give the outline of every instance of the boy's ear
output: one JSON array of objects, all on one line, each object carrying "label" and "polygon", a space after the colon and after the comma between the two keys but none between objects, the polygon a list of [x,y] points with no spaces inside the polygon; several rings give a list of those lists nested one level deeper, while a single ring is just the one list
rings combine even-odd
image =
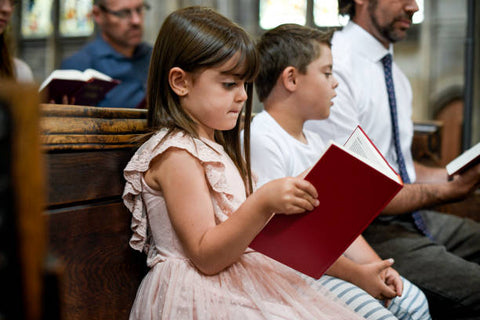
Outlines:
[{"label": "boy's ear", "polygon": [[169,74],[168,81],[169,79],[169,84],[173,91],[179,96],[184,96],[188,94],[189,88],[190,78],[189,74],[182,69],[178,67],[174,67],[170,69]]},{"label": "boy's ear", "polygon": [[281,74],[281,80],[283,84],[283,85],[287,91],[295,91],[297,87],[297,78],[298,72],[296,68],[292,66],[289,66],[285,68]]}]

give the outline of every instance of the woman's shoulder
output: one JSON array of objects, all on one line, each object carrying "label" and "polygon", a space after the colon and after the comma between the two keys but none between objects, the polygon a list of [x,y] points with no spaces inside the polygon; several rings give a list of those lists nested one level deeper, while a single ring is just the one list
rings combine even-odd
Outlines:
[{"label": "woman's shoulder", "polygon": [[23,60],[16,58],[13,59],[14,62],[15,70],[15,75],[18,82],[33,82],[34,80],[32,71],[28,64],[23,61]]}]

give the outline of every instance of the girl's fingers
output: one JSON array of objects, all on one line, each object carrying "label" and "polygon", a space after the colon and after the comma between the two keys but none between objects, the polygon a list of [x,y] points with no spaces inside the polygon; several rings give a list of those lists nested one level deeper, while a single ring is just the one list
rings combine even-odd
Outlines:
[{"label": "girl's fingers", "polygon": [[317,191],[313,185],[308,181],[302,179],[298,179],[297,182],[297,187],[307,193],[312,197],[314,198],[318,198],[318,194]]}]

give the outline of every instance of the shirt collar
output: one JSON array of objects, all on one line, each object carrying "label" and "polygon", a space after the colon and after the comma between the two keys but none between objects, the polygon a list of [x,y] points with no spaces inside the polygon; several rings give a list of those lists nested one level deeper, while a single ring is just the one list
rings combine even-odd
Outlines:
[{"label": "shirt collar", "polygon": [[350,38],[352,47],[355,47],[355,51],[357,52],[366,58],[374,62],[380,61],[385,55],[389,53],[393,55],[393,44],[390,44],[388,50],[374,37],[367,31],[357,24],[350,20],[343,30],[347,31],[351,34]]},{"label": "shirt collar", "polygon": [[[113,56],[117,58],[127,58],[127,57],[113,49],[102,37],[99,33],[94,41],[95,43],[95,53],[100,56]],[[145,55],[150,52],[150,47],[146,43],[142,43],[137,46],[131,59],[135,59]]]}]

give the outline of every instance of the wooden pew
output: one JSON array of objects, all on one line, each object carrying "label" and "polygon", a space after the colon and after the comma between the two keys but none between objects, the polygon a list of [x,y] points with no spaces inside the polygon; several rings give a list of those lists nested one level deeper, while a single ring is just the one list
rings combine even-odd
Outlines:
[{"label": "wooden pew", "polygon": [[[131,233],[130,226],[131,215],[123,205],[121,199],[124,183],[122,171],[136,148],[136,143],[131,141],[146,131],[146,110],[117,109],[44,104],[41,108],[42,115],[41,124],[42,132],[41,137],[45,154],[47,186],[47,205],[45,213],[48,218],[48,251],[63,264],[63,275],[60,282],[60,310],[62,319],[127,319],[137,288],[146,271],[144,255],[131,249],[128,244]],[[437,130],[428,129],[417,127],[415,142],[420,160],[432,164],[438,151]],[[426,155],[432,156],[426,160]]]},{"label": "wooden pew", "polygon": [[44,187],[43,159],[40,148],[39,131],[38,123],[39,117],[37,87],[28,85],[20,85],[2,80],[0,84],[0,286],[2,293],[2,299],[0,303],[0,319],[41,319],[45,314],[43,307],[44,302],[45,246],[46,230],[43,212],[45,198],[43,193]]},{"label": "wooden pew", "polygon": [[124,185],[123,170],[136,148],[136,143],[131,139],[145,132],[146,124],[146,110],[119,109],[45,104],[41,106],[42,117],[41,122],[42,133],[41,137],[45,154],[48,190],[47,194],[48,238],[48,251],[63,264],[64,270],[60,285],[61,319],[127,319],[138,287],[146,271],[144,255],[133,250],[129,246],[131,216],[121,200]]}]

